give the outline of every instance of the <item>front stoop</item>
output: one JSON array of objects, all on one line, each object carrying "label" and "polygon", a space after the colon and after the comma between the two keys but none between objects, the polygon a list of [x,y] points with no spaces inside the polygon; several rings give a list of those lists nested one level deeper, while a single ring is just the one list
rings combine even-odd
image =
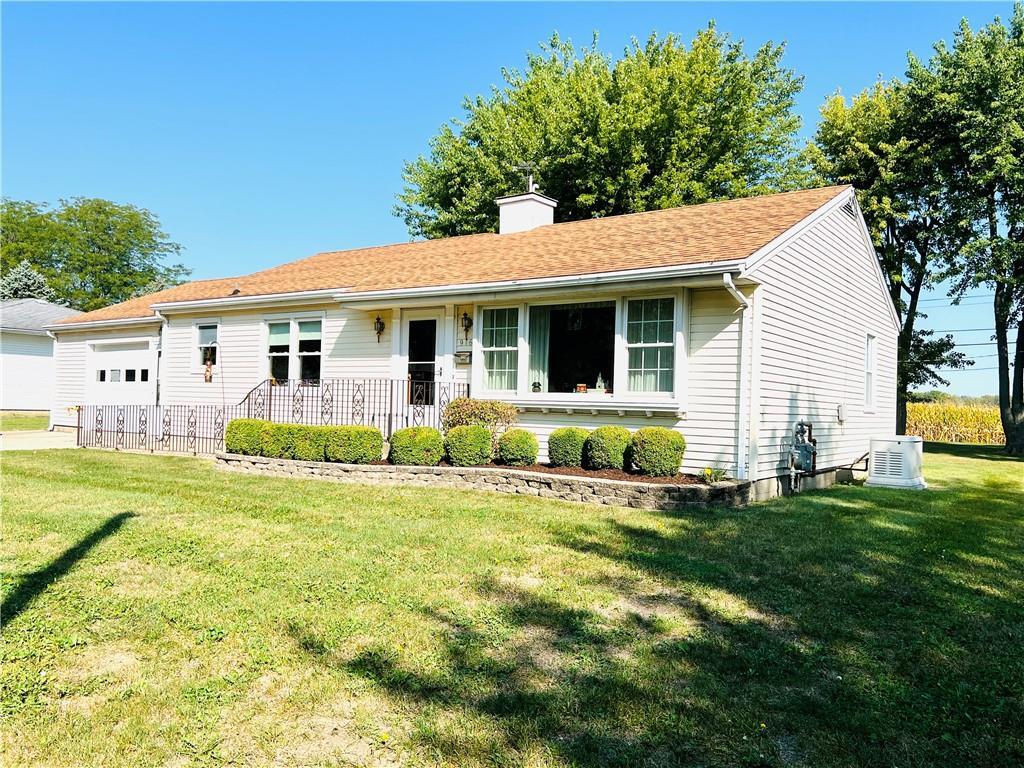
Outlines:
[{"label": "front stoop", "polygon": [[218,466],[228,470],[285,477],[318,478],[335,481],[368,484],[428,486],[528,495],[576,502],[658,510],[682,510],[717,506],[740,507],[751,501],[751,483],[746,481],[726,481],[710,485],[694,484],[680,485],[637,482],[544,473],[501,467],[441,467],[378,465],[361,465],[266,458],[219,452],[214,459]]}]

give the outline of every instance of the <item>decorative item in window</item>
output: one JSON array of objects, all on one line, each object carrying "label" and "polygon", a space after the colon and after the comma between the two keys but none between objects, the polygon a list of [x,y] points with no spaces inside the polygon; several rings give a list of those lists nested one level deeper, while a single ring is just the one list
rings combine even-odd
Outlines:
[{"label": "decorative item in window", "polygon": [[213,365],[212,361],[207,360],[204,370],[204,382],[208,384],[213,382]]},{"label": "decorative item in window", "polygon": [[467,312],[463,312],[461,319],[461,325],[464,332],[464,338],[468,340],[470,331],[473,325],[473,321]]},{"label": "decorative item in window", "polygon": [[578,393],[585,393],[588,391],[588,387],[586,383],[577,383],[574,390]]},{"label": "decorative item in window", "polygon": [[595,389],[599,392],[606,392],[607,390],[606,384],[601,373],[598,373],[597,382],[596,380]]},{"label": "decorative item in window", "polygon": [[378,343],[380,342],[380,338],[384,331],[386,326],[383,320],[379,314],[374,323],[374,330],[376,334]]},{"label": "decorative item in window", "polygon": [[542,385],[540,381],[534,381],[531,386],[532,392],[536,393],[540,393],[542,390]]},{"label": "decorative item in window", "polygon": [[199,357],[200,364],[204,366],[217,364],[218,340],[218,324],[201,324],[197,326]]}]

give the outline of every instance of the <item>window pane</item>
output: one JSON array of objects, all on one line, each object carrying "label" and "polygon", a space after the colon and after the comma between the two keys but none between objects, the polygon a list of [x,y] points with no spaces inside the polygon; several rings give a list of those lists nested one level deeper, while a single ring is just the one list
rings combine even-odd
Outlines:
[{"label": "window pane", "polygon": [[486,388],[493,390],[515,390],[517,386],[517,371],[518,353],[514,351],[488,351],[484,353],[485,377]]},{"label": "window pane", "polygon": [[300,378],[304,380],[320,380],[321,360],[320,355],[307,355],[300,358]]},{"label": "window pane", "polygon": [[482,338],[484,348],[505,347],[516,347],[518,342],[518,308],[507,308],[505,309],[485,309],[483,313],[483,328]]},{"label": "window pane", "polygon": [[298,324],[298,334],[300,342],[304,340],[320,340],[322,327],[321,321],[317,320],[315,321],[300,321]]},{"label": "window pane", "polygon": [[110,369],[110,380],[113,384],[113,382],[120,382],[121,376],[121,371],[118,369]]},{"label": "window pane", "polygon": [[288,352],[290,344],[290,323],[285,322],[281,323],[271,323],[268,327],[269,352]]},{"label": "window pane", "polygon": [[218,329],[216,325],[198,325],[199,345],[208,345],[217,343]]},{"label": "window pane", "polygon": [[136,379],[136,369],[125,369],[125,382],[134,382]]},{"label": "window pane", "polygon": [[319,353],[321,350],[321,340],[319,337],[314,339],[299,339],[299,353]]},{"label": "window pane", "polygon": [[270,359],[270,374],[271,378],[281,380],[287,380],[289,376],[289,358],[286,356],[272,356]]},{"label": "window pane", "polygon": [[106,378],[105,373],[106,375],[106,371],[101,369],[97,371],[97,381],[102,382],[104,382]]},{"label": "window pane", "polygon": [[217,359],[217,347],[212,346],[210,347],[205,347],[201,348],[201,364],[204,366],[208,364],[216,365]]},{"label": "window pane", "polygon": [[148,382],[148,369],[140,369],[140,382]]}]

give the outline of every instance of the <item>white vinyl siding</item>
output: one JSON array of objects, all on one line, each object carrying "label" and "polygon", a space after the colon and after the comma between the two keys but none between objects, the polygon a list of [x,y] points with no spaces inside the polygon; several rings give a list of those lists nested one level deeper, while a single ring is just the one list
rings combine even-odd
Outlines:
[{"label": "white vinyl siding", "polygon": [[[761,425],[756,434],[759,477],[773,477],[785,471],[794,420],[805,419],[813,423],[818,446],[817,466],[822,469],[850,464],[867,452],[870,437],[893,435],[895,421],[896,353],[897,332],[889,310],[889,300],[873,262],[874,257],[862,239],[858,222],[837,209],[813,224],[750,274],[762,284],[758,292],[761,317],[760,340],[757,351],[761,386],[755,401],[755,420]],[[874,409],[865,408],[865,333],[874,336],[873,383]],[[845,405],[845,421],[838,422],[838,405]]]},{"label": "white vinyl siding", "polygon": [[51,338],[42,334],[30,334],[2,331],[0,335],[0,370],[2,374],[0,385],[0,408],[16,410],[50,410],[54,397],[54,375],[53,344]]},{"label": "white vinyl siding", "polygon": [[[367,379],[392,377],[392,336],[395,326],[390,309],[373,308],[366,311],[330,306],[307,306],[275,320],[272,312],[252,310],[221,313],[218,330],[219,358],[213,382],[206,384],[201,372],[193,373],[191,366],[191,319],[175,316],[164,331],[161,365],[161,404],[234,404],[240,402],[250,390],[269,376],[267,324],[273,322],[289,323],[292,314],[302,322],[318,319],[321,323],[321,379]],[[378,342],[373,323],[378,314],[385,322],[385,330]],[[304,313],[315,316],[300,317]],[[297,363],[296,378],[300,370]]]}]

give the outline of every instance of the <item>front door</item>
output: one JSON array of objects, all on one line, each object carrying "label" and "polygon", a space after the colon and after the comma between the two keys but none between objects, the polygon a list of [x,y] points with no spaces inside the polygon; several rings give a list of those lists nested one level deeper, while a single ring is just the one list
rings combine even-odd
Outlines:
[{"label": "front door", "polygon": [[441,372],[438,367],[440,332],[440,318],[432,313],[423,313],[417,312],[406,319],[404,336],[408,370],[408,402],[413,405],[430,406],[434,405],[436,396],[436,381]]}]

